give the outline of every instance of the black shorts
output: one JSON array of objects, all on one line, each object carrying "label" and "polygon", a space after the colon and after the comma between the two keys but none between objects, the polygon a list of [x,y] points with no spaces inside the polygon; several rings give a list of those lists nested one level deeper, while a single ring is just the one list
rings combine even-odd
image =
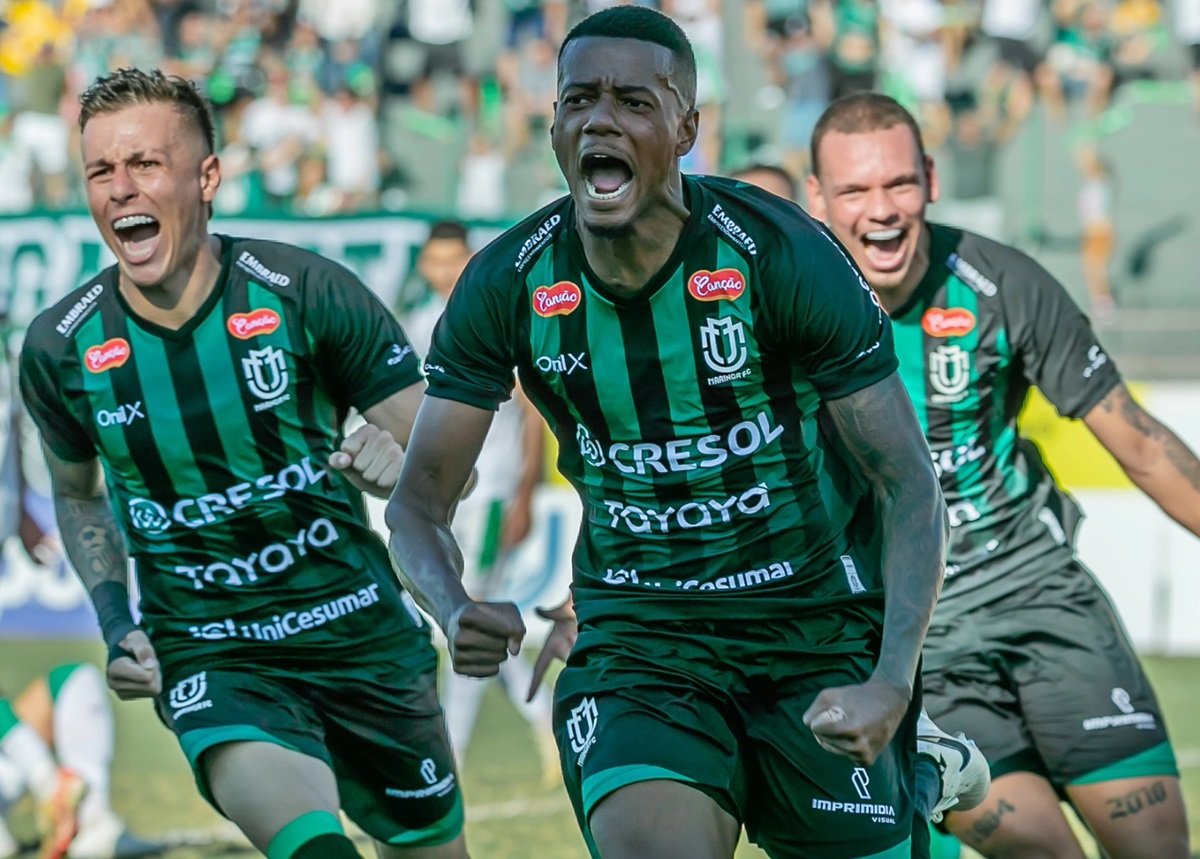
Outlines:
[{"label": "black shorts", "polygon": [[1045,775],[1060,791],[1064,786],[1151,775],[1178,775],[1159,705],[1123,627],[1105,592],[1087,569],[1074,560],[1065,566],[1046,570],[1037,585],[1020,589],[983,607],[955,615],[952,601],[938,606],[924,649],[923,695],[928,712],[944,730],[964,732],[988,756],[994,777],[1019,770]]},{"label": "black shorts", "polygon": [[205,752],[225,742],[266,741],[325,761],[335,774],[345,814],[377,841],[404,846],[431,846],[452,841],[462,830],[463,810],[457,776],[436,691],[436,655],[426,639],[427,659],[414,660],[411,646],[391,660],[383,653],[353,662],[329,662],[297,672],[255,665],[235,669],[226,662],[210,669],[198,664],[164,677],[164,693],[156,700],[158,715],[177,736],[203,796],[219,810],[207,784]]},{"label": "black shorts", "polygon": [[910,842],[914,811],[915,720],[919,709],[919,694],[889,747],[869,768],[821,749],[801,718],[820,689],[863,682],[874,667],[881,617],[831,609],[819,619],[741,622],[655,622],[610,621],[582,630],[556,688],[555,727],[567,790],[586,840],[595,854],[588,825],[591,812],[605,797],[630,784],[650,780],[679,781],[706,794],[745,827],[749,838],[777,859],[926,856]]}]

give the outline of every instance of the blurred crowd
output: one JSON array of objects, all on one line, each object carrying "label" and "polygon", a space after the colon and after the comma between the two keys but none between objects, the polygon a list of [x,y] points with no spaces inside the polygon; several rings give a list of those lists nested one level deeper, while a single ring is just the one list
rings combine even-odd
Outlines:
[{"label": "blurred crowd", "polygon": [[[81,206],[76,126],[77,96],[97,75],[122,66],[156,67],[197,80],[216,107],[225,182],[217,207],[220,213],[323,215],[365,211],[414,211],[484,219],[508,218],[560,193],[558,174],[545,140],[551,117],[557,48],[570,24],[616,0],[0,0],[0,213]],[[692,40],[698,62],[702,139],[683,167],[713,173],[764,160],[803,176],[812,126],[830,98],[869,87],[893,94],[919,114],[931,146],[950,155],[951,196],[960,200],[986,199],[994,193],[996,153],[1041,102],[1051,121],[1101,116],[1120,88],[1139,81],[1190,83],[1200,104],[1200,0],[633,0],[675,17]]]}]

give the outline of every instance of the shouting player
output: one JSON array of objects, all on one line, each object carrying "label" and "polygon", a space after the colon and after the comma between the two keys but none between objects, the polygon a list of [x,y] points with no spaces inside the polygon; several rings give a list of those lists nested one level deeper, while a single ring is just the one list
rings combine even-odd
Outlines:
[{"label": "shouting player", "polygon": [[1184,527],[1200,535],[1200,463],[1178,438],[1136,404],[1082,314],[1050,274],[1017,250],[960,230],[925,221],[925,207],[937,199],[938,179],[912,116],[887,96],[859,93],[829,106],[814,131],[808,204],[850,251],[892,319],[902,379],[913,397],[949,507],[952,528],[946,581],[928,636],[923,667],[927,709],[942,726],[970,733],[992,763],[994,781],[986,803],[947,815],[950,830],[988,857],[1084,858],[1058,802],[1064,792],[1112,859],[1180,859],[1189,855],[1187,826],[1175,760],[1153,692],[1107,596],[1074,554],[1073,539],[1080,512],[1049,474],[1036,447],[1018,435],[1017,414],[1031,385],[1036,385],[1064,416],[1081,419],[1142,489]]},{"label": "shouting player", "polygon": [[[385,546],[365,524],[362,491],[385,495],[395,483],[422,386],[416,359],[394,318],[353,275],[314,254],[281,244],[208,234],[209,208],[222,178],[207,107],[191,83],[154,72],[124,70],[99,79],[81,96],[80,125],[90,213],[118,262],[34,320],[22,350],[22,393],[43,434],[63,543],[94,601],[110,653],[108,683],[123,698],[155,696],[159,715],[177,736],[204,796],[271,857],[358,857],[337,816],[339,806],[374,839],[383,857],[464,857],[460,794],[435,690],[436,655],[423,622],[391,571]],[[132,622],[126,580],[127,556],[135,561],[141,592],[141,623]],[[370,423],[343,440],[340,428],[350,406]]]},{"label": "shouting player", "polygon": [[429,386],[404,470],[388,508],[393,560],[411,591],[445,629],[457,671],[485,677],[519,648],[524,629],[512,604],[473,601],[464,590],[448,518],[497,408],[514,387],[513,371],[560,441],[559,467],[579,492],[586,509],[573,567],[578,636],[557,686],[555,721],[566,783],[588,846],[602,857],[732,857],[741,825],[773,856],[900,857],[912,853],[917,662],[942,573],[946,513],[923,438],[898,376],[888,320],[850,262],[822,228],[791,204],[729,180],[683,177],[678,162],[696,141],[695,66],[688,40],[668,18],[643,7],[619,6],[587,18],[568,35],[561,50],[552,144],[571,193],[513,228],[475,257],[449,301],[426,363]]}]

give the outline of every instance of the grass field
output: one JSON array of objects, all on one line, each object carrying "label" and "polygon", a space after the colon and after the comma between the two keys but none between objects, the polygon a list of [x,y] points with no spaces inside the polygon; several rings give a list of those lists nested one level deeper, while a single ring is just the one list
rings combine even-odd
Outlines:
[{"label": "grass field", "polygon": [[[477,859],[586,859],[586,854],[561,784],[545,784],[526,727],[496,688],[490,690],[462,775],[467,804],[467,832],[471,853]],[[148,702],[116,703],[117,759],[113,775],[114,805],[138,834],[171,838],[183,845],[166,853],[169,859],[221,859],[251,853],[238,834],[197,796],[183,757],[170,733],[157,721]],[[1200,723],[1195,714],[1200,708],[1200,659],[1150,658],[1146,664],[1158,691],[1182,766],[1194,852],[1200,851]],[[12,690],[64,660],[102,660],[102,648],[88,643],[0,641],[0,688]],[[764,855],[744,844],[737,859],[750,859]]]}]

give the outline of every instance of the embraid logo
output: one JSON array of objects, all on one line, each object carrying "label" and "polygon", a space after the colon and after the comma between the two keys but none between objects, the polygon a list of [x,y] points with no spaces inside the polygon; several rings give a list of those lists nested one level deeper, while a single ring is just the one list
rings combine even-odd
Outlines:
[{"label": "embraid logo", "polygon": [[124,365],[131,353],[129,342],[122,338],[112,338],[102,344],[89,348],[85,354],[85,363],[88,370],[93,373],[98,374]]},{"label": "embraid logo", "polygon": [[245,313],[235,313],[227,319],[227,328],[230,334],[239,339],[245,340],[263,334],[269,334],[277,330],[281,322],[279,315],[274,311],[268,308],[261,308]]},{"label": "embraid logo", "polygon": [[532,298],[532,305],[535,312],[543,318],[559,315],[568,315],[578,308],[582,300],[582,293],[580,287],[574,283],[567,281],[560,281],[549,287],[545,286],[538,287],[534,292]]},{"label": "embraid logo", "polygon": [[928,336],[941,338],[957,336],[964,336],[976,328],[976,317],[972,312],[964,308],[953,308],[945,309],[934,307],[927,310],[922,319],[922,328]]},{"label": "embraid logo", "polygon": [[730,268],[725,268],[714,271],[701,270],[692,274],[688,282],[688,290],[691,296],[699,301],[736,300],[744,293],[746,286],[745,278],[740,271]]}]

